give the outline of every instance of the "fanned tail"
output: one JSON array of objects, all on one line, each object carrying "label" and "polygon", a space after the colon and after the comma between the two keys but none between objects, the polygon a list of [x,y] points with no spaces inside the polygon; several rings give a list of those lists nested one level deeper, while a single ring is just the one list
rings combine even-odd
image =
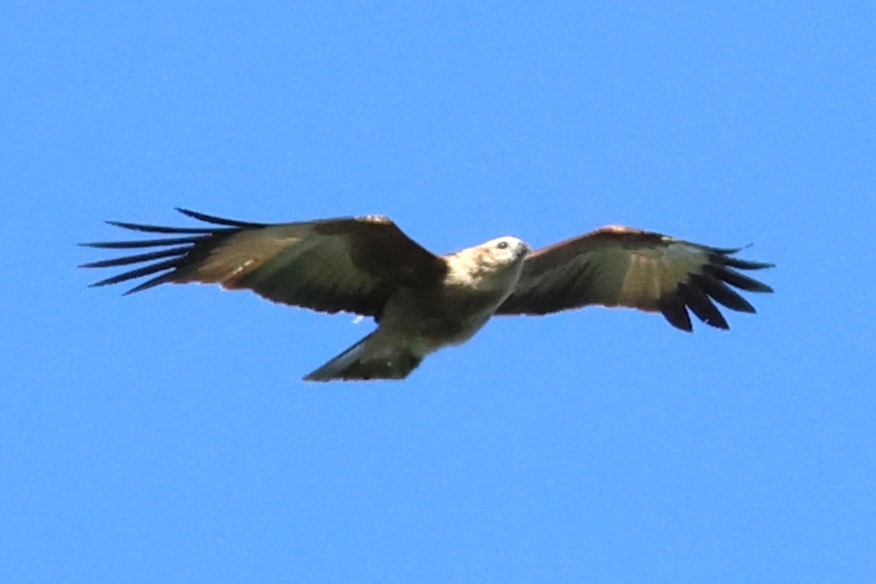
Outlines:
[{"label": "fanned tail", "polygon": [[356,380],[404,379],[420,364],[422,358],[411,353],[407,348],[381,347],[382,342],[372,333],[306,376],[304,380],[309,381]]}]

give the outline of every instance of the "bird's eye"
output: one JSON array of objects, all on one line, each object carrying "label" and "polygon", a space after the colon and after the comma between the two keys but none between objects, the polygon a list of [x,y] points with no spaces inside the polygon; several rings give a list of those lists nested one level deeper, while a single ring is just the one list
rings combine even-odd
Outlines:
[{"label": "bird's eye", "polygon": [[505,241],[501,241],[503,242],[499,242],[497,246],[500,249],[507,249],[509,244]]}]

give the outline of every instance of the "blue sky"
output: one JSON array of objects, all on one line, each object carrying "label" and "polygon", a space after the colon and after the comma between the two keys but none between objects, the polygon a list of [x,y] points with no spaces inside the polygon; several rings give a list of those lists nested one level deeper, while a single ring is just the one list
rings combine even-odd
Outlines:
[{"label": "blue sky", "polygon": [[[10,3],[0,8],[0,184],[5,268],[0,293],[0,469],[0,582],[872,582],[876,576],[876,424],[873,247],[876,119],[874,5],[866,2],[748,3],[621,2],[617,3]],[[101,219],[188,224],[175,205],[252,221],[286,221],[383,212],[433,251],[447,252],[511,233],[538,247],[609,223],[623,223],[717,246],[753,245],[742,256],[779,265],[761,276],[777,293],[749,296],[759,314],[729,314],[729,333],[700,326],[691,334],[680,333],[652,314],[594,308],[543,318],[497,319],[465,346],[434,354],[404,383],[310,385],[299,378],[371,330],[348,315],[320,315],[205,286],[168,286],[127,298],[117,288],[87,289],[98,275],[74,266],[105,256],[74,244],[123,236]]]}]

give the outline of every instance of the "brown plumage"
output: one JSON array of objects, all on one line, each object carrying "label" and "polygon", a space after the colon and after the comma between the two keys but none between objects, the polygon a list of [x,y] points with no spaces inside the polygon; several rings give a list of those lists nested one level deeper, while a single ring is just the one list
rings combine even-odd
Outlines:
[{"label": "brown plumage", "polygon": [[150,277],[126,293],[141,291],[165,283],[217,283],[228,289],[249,289],[273,301],[330,313],[342,311],[374,317],[379,325],[375,331],[306,377],[310,380],[405,378],[426,355],[445,346],[464,343],[494,315],[540,315],[589,305],[622,306],[660,313],[674,326],[685,331],[693,330],[688,310],[710,326],[729,328],[716,303],[735,311],[756,312],[732,287],[753,292],[772,292],[769,287],[736,271],[765,269],[773,264],[736,259],[737,249],[713,248],[627,227],[609,226],[532,252],[519,238],[503,237],[447,255],[436,256],[412,240],[386,217],[372,216],[277,224],[240,222],[180,209],[185,215],[211,225],[203,228],[179,228],[116,222],[109,223],[130,230],[168,235],[160,239],[82,244],[91,247],[115,249],[162,248],[156,251],[83,264],[90,268],[140,266],[93,284],[101,286]]}]

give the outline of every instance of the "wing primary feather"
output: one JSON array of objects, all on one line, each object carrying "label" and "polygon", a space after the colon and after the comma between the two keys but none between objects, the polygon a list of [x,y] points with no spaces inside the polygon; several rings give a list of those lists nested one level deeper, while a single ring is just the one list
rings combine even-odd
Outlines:
[{"label": "wing primary feather", "polygon": [[720,329],[729,329],[729,325],[719,310],[703,291],[694,283],[687,284],[679,284],[679,293],[683,301],[698,318],[707,324]]},{"label": "wing primary feather", "polygon": [[677,328],[686,332],[692,332],[692,324],[686,307],[684,303],[678,295],[670,295],[662,300],[660,306],[660,311],[668,322]]},{"label": "wing primary feather", "polygon": [[743,275],[729,267],[712,264],[705,267],[706,271],[717,278],[735,287],[745,290],[755,292],[773,292],[772,288],[758,281]]},{"label": "wing primary feather", "polygon": [[757,262],[739,259],[723,253],[715,253],[711,258],[713,262],[722,265],[740,269],[753,270],[757,270],[775,267],[773,263]]},{"label": "wing primary feather", "polygon": [[692,282],[714,300],[726,307],[736,311],[752,313],[756,312],[755,308],[746,300],[723,282],[712,276],[708,275],[693,275]]},{"label": "wing primary feather", "polygon": [[99,287],[118,283],[148,275],[164,270],[175,268],[179,260],[176,258],[166,261],[148,265],[137,269],[122,273],[90,285],[90,287]]},{"label": "wing primary feather", "polygon": [[722,248],[710,246],[700,246],[708,251],[718,255],[724,256],[728,256],[739,252],[751,246],[753,244],[748,244],[745,246],[734,248]]},{"label": "wing primary feather", "polygon": [[257,228],[264,227],[267,225],[260,223],[246,222],[217,217],[188,209],[178,207],[174,209],[187,216],[206,223],[239,228],[243,227],[248,228]]},{"label": "wing primary feather", "polygon": [[146,290],[164,283],[170,281],[170,277],[173,272],[165,272],[138,285],[130,289],[123,293],[123,296],[127,296],[138,292]]},{"label": "wing primary feather", "polygon": [[220,231],[214,228],[181,228],[140,224],[115,221],[106,221],[108,224],[125,229],[136,231],[155,233],[182,234],[210,234]]},{"label": "wing primary feather", "polygon": [[201,237],[174,238],[133,241],[80,243],[79,246],[95,248],[110,249],[129,249],[151,247],[155,247],[197,243]]},{"label": "wing primary feather", "polygon": [[191,248],[189,245],[184,247],[179,247],[148,253],[92,262],[84,264],[78,267],[91,268],[99,268],[120,266],[160,259],[167,257],[179,257],[185,255]]}]

